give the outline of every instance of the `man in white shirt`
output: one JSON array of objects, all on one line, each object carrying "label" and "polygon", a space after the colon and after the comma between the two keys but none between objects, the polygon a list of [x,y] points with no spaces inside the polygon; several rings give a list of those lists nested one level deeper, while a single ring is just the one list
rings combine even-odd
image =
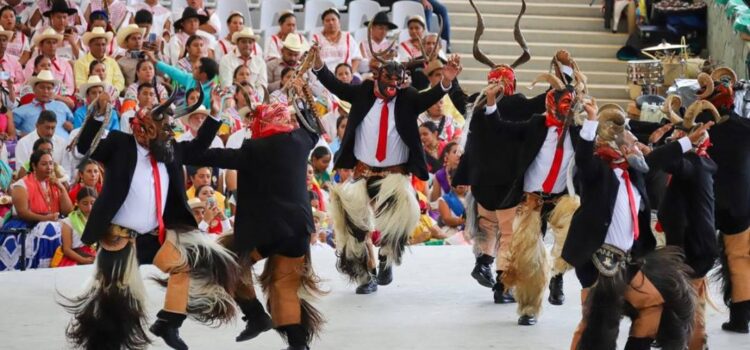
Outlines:
[{"label": "man in white shirt", "polygon": [[236,32],[232,35],[232,41],[236,46],[235,52],[228,53],[222,57],[219,68],[222,87],[228,87],[234,83],[233,75],[236,69],[240,66],[246,66],[250,71],[250,76],[249,81],[254,88],[268,87],[267,66],[261,55],[253,55],[253,49],[258,38],[250,27],[245,27],[242,31]]},{"label": "man in white shirt", "polygon": [[55,134],[57,119],[55,113],[51,111],[42,111],[37,119],[35,131],[28,134],[20,139],[16,145],[15,156],[17,167],[23,166],[28,162],[33,151],[33,144],[40,138],[46,138],[52,141],[53,145],[53,160],[58,164],[62,163],[65,150],[68,142]]}]

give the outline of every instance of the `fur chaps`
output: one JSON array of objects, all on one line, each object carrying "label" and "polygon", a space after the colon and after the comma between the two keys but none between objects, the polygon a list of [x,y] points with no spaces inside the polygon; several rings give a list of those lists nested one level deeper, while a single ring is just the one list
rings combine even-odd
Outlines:
[{"label": "fur chaps", "polygon": [[580,205],[580,197],[575,196],[566,195],[560,198],[553,211],[550,213],[548,221],[554,235],[554,243],[551,252],[553,261],[552,270],[554,275],[558,275],[564,273],[572,268],[561,256],[563,247],[565,242],[573,215]]},{"label": "fur chaps", "polygon": [[337,270],[349,277],[350,281],[359,284],[369,280],[370,276],[367,265],[368,258],[368,250],[366,244],[367,235],[374,229],[373,219],[374,215],[369,203],[365,179],[355,181],[348,181],[332,188],[330,196],[330,212],[334,228],[334,235],[337,257]]},{"label": "fur chaps", "polygon": [[408,240],[418,223],[420,215],[420,210],[416,195],[407,176],[399,174],[390,174],[375,183],[379,188],[378,194],[373,199],[373,206],[375,210],[375,227],[381,232],[379,255],[386,257],[386,266],[399,265]]}]

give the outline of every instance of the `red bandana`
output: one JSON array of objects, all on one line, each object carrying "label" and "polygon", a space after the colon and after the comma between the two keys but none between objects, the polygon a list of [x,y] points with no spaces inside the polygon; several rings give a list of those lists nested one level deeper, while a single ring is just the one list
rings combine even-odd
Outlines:
[{"label": "red bandana", "polygon": [[608,146],[598,146],[594,153],[597,156],[606,162],[612,169],[619,168],[623,170],[627,170],[629,166],[628,163],[621,153]]},{"label": "red bandana", "polygon": [[733,89],[723,83],[719,83],[715,85],[713,94],[707,98],[720,112],[731,111],[733,107],[734,103],[734,96]]},{"label": "red bandana", "polygon": [[488,81],[495,80],[505,79],[511,82],[511,85],[505,86],[504,95],[509,96],[513,95],[515,93],[516,85],[516,80],[514,71],[511,67],[507,66],[499,66],[490,71],[487,78]]},{"label": "red bandana", "polygon": [[260,105],[255,109],[254,116],[251,126],[251,130],[252,138],[261,138],[283,133],[291,132],[294,128],[291,121],[291,117],[286,104],[282,103],[274,103],[269,105]]},{"label": "red bandana", "polygon": [[705,141],[696,147],[695,152],[698,156],[703,157],[709,158],[708,154],[707,153],[707,149],[712,146],[712,143],[710,142],[710,138],[706,138]]}]

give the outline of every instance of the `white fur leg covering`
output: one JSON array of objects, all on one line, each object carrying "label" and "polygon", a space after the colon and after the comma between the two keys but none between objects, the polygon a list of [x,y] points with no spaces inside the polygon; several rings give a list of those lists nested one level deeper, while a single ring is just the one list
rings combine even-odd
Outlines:
[{"label": "white fur leg covering", "polygon": [[366,244],[366,235],[374,229],[373,220],[374,214],[369,204],[370,200],[367,191],[366,182],[363,178],[356,181],[349,181],[333,187],[330,196],[330,211],[334,227],[334,236],[338,258],[337,265],[338,270],[349,277],[351,281],[359,284],[371,278],[367,266],[368,256]]},{"label": "white fur leg covering", "polygon": [[519,315],[527,315],[538,316],[540,312],[545,288],[550,277],[550,265],[547,251],[542,240],[540,211],[532,208],[527,203],[521,205],[513,225],[513,234],[510,249],[510,263],[503,275],[503,283],[506,288],[515,287],[514,296],[518,303],[517,311]]},{"label": "white fur leg covering", "polygon": [[391,174],[376,183],[379,187],[379,191],[374,200],[376,228],[381,232],[379,255],[385,256],[387,265],[400,264],[403,252],[408,242],[409,237],[417,225],[420,215],[419,205],[414,191],[407,176],[399,174]]},{"label": "white fur leg covering", "polygon": [[566,262],[561,256],[563,247],[565,242],[573,215],[580,205],[580,198],[576,196],[565,195],[559,200],[554,209],[550,214],[548,221],[554,235],[554,241],[551,253],[553,261],[552,270],[554,275],[562,274],[571,269],[571,265]]}]

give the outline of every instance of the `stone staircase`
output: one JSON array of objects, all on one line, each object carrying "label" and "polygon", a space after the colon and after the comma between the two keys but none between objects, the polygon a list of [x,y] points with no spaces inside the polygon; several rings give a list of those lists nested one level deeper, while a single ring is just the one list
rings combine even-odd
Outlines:
[{"label": "stone staircase", "polygon": [[[548,71],[552,55],[559,49],[564,48],[571,52],[583,72],[587,75],[590,94],[600,103],[616,103],[626,107],[629,98],[626,89],[626,77],[627,63],[615,59],[616,52],[627,40],[627,34],[614,34],[604,29],[600,11],[601,1],[589,7],[587,0],[527,0],[527,10],[521,22],[521,27],[530,49],[532,59],[517,70],[519,91],[530,96],[543,92],[546,87],[541,84],[532,90],[526,89],[535,76]],[[480,43],[482,49],[494,62],[511,64],[522,51],[513,39],[513,25],[521,6],[521,0],[478,0],[474,1],[485,18],[485,33]],[[469,92],[480,91],[486,84],[487,67],[476,61],[471,54],[476,22],[475,15],[467,0],[441,0],[447,8],[451,18],[452,50],[461,55],[464,67],[461,79],[462,86]]]}]

